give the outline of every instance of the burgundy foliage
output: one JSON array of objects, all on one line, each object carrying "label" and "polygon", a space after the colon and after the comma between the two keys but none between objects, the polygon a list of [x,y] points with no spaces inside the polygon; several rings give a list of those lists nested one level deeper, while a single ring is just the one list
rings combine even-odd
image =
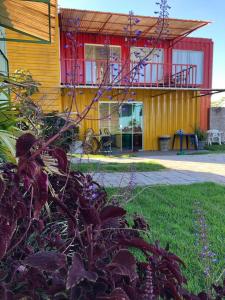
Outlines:
[{"label": "burgundy foliage", "polygon": [[[1,166],[0,193],[0,257],[1,261],[0,278],[0,299],[6,300],[17,299],[40,299],[121,300],[180,299],[202,300],[207,299],[223,299],[225,291],[223,286],[214,286],[215,293],[212,297],[204,293],[193,295],[184,289],[186,281],[180,270],[182,262],[177,256],[160,247],[158,243],[150,244],[143,239],[140,233],[149,228],[141,217],[134,216],[133,227],[129,226],[126,220],[126,211],[121,207],[109,204],[105,190],[89,177],[77,172],[69,172],[67,157],[61,149],[50,148],[40,151],[41,144],[30,134],[26,134],[18,139],[17,146],[18,165],[6,164]],[[51,158],[57,164],[59,172],[48,174],[43,154]],[[132,253],[130,248],[135,248],[142,252],[146,259],[139,261]]]}]

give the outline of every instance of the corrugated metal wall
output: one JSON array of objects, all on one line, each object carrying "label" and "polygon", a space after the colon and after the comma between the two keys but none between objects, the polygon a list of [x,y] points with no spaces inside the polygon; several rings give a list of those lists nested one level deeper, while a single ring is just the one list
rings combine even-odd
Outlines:
[{"label": "corrugated metal wall", "polygon": [[[194,97],[196,92],[192,91],[186,91],[144,90],[136,89],[134,100],[143,102],[144,122],[143,126],[144,128],[144,150],[158,150],[158,137],[161,135],[173,135],[177,129],[182,129],[188,133],[192,133],[197,125],[199,127],[200,113],[200,98]],[[73,105],[73,111],[76,116],[77,107],[78,109],[80,114],[86,106],[88,106],[93,98],[96,91],[95,89],[81,89],[78,93],[76,102],[78,106]],[[98,104],[95,104],[88,115],[82,123],[81,126],[81,136],[87,128],[93,128],[97,134],[100,126],[99,125]],[[67,94],[71,92],[65,88],[62,96],[64,109],[69,108],[71,103],[71,97]]]},{"label": "corrugated metal wall", "polygon": [[[58,18],[56,18],[56,24],[55,33],[56,37],[52,44],[36,44],[20,42],[7,42],[7,54],[9,62],[9,69],[11,73],[18,69],[21,69],[30,71],[34,79],[34,80],[38,81],[41,85],[39,94],[35,95],[35,98],[45,111],[61,110],[61,102],[60,79],[59,37]],[[20,39],[25,37],[15,32],[7,30],[6,33],[7,38],[11,38]]]}]

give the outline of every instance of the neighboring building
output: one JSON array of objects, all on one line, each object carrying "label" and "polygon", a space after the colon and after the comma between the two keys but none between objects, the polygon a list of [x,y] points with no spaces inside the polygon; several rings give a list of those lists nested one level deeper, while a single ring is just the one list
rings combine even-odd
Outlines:
[{"label": "neighboring building", "polygon": [[[204,93],[204,89],[211,89],[212,81],[212,67],[213,43],[211,39],[195,38],[186,38],[187,34],[207,24],[207,22],[200,21],[169,19],[168,32],[166,37],[157,43],[157,55],[152,55],[144,68],[135,76],[132,83],[133,101],[124,101],[122,105],[118,105],[121,101],[120,97],[110,100],[111,95],[122,91],[131,85],[125,79],[111,89],[108,93],[99,103],[95,103],[88,116],[82,123],[81,134],[88,128],[92,128],[97,132],[107,130],[113,135],[113,146],[120,150],[154,150],[158,149],[158,137],[162,135],[173,135],[176,130],[182,129],[186,132],[193,132],[195,128],[199,126],[203,129],[208,129],[208,112],[210,105],[210,96],[198,96]],[[112,79],[119,74],[124,65],[132,68],[137,63],[136,52],[145,54],[148,49],[148,38],[155,34],[156,18],[139,16],[140,21],[135,27],[143,32],[136,43],[129,49],[124,29],[129,15],[68,9],[60,9],[59,17],[60,29],[58,30],[56,14],[55,39],[51,44],[38,45],[7,42],[7,50],[10,71],[20,68],[27,69],[33,74],[34,79],[42,84],[41,93],[43,94],[42,105],[45,110],[66,110],[70,105],[70,91],[75,83],[78,88],[77,105],[73,107],[73,113],[81,112],[85,107],[89,105],[95,94],[96,90],[108,63],[112,66],[107,72],[108,79],[107,83],[110,87]],[[73,49],[71,39],[80,45],[75,52]],[[107,54],[104,46],[106,38],[109,45]],[[79,32],[77,32],[77,17],[80,22]],[[108,56],[113,57],[113,61],[108,61]],[[110,113],[111,118],[103,118]],[[60,74],[60,58],[61,60],[61,77]]]}]

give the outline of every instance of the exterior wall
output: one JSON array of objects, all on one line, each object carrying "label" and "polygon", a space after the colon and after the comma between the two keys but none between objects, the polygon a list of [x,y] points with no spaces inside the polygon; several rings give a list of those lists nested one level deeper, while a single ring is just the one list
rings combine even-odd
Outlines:
[{"label": "exterior wall", "polygon": [[[217,129],[225,133],[225,107],[212,107],[210,110],[210,129]],[[225,134],[223,134],[222,136],[222,140],[224,143],[225,139]]]},{"label": "exterior wall", "polygon": [[[32,74],[34,80],[38,81],[42,85],[39,89],[40,93],[34,95],[34,99],[41,105],[44,111],[56,111],[61,110],[61,102],[60,79],[60,69],[59,46],[59,34],[58,21],[56,21],[55,36],[54,42],[51,44],[38,44],[34,43],[14,42],[7,42],[7,54],[9,62],[9,69],[10,73],[11,73],[18,69],[22,69],[28,71]],[[24,37],[17,33],[7,30],[6,32],[7,38],[23,39]],[[58,20],[57,15],[55,20]]]},{"label": "exterior wall", "polygon": [[[167,40],[159,43],[158,47],[164,49],[164,60],[165,64],[172,65],[172,49],[204,51],[204,68],[203,81],[202,88],[206,88],[208,89],[212,88],[212,77],[213,55],[213,42],[211,39],[199,38],[191,38],[187,37],[189,38],[184,38],[175,44],[171,48]],[[68,67],[65,63],[65,59],[69,59],[74,58],[74,53],[71,47],[64,47],[64,45],[70,45],[70,43],[64,32],[61,32],[61,81],[63,84],[67,83],[69,77],[66,75],[73,73],[72,68]],[[206,96],[204,97],[199,97],[200,109],[200,126],[203,130],[207,130],[209,127],[209,111],[211,103],[211,96]],[[86,43],[95,44],[104,44],[106,37],[102,35],[92,34],[80,33],[75,36],[81,45]],[[126,45],[125,37],[117,36],[111,36],[107,37],[108,41],[111,45],[117,45],[121,46],[121,51],[122,55],[121,60],[124,62],[129,55],[128,51],[129,49]],[[84,47],[79,47],[77,55],[79,59],[84,59]],[[140,39],[135,46],[143,46],[148,45],[147,40],[143,39]],[[84,66],[80,66],[80,70],[83,70]]]},{"label": "exterior wall", "polygon": [[[172,63],[172,49],[189,50],[195,50],[204,52],[204,77],[202,87],[207,88],[212,88],[212,79],[213,43],[211,39],[199,38],[185,38],[171,47],[168,41],[161,41],[156,47],[164,49],[164,63],[171,65]],[[60,36],[61,44],[60,42],[61,60],[61,82],[65,84],[69,80],[65,73],[72,73],[72,68],[66,69],[65,59],[74,59],[76,54],[79,59],[84,59],[84,47],[82,46],[78,47],[75,52],[71,43],[70,39],[67,37],[65,32],[60,32]],[[78,33],[80,34],[74,34],[74,39],[76,39],[78,44],[83,45],[87,43],[92,44],[106,44],[106,36],[98,34]],[[121,36],[107,36],[107,41],[110,45],[114,45],[121,46],[121,60],[126,61],[129,56],[126,38]],[[140,39],[132,46],[142,47],[150,45],[146,39]],[[66,44],[69,47],[65,47]]]},{"label": "exterior wall", "polygon": [[[213,57],[213,42],[211,39],[199,38],[186,38],[184,39],[183,39],[175,45],[174,45],[173,49],[203,51],[204,53],[204,77],[203,81],[204,83],[201,87],[211,89],[212,87],[212,79]],[[200,98],[200,125],[201,129],[205,130],[209,129],[209,112],[211,104],[211,97],[209,96],[205,96]],[[172,54],[172,50],[171,48],[171,52]],[[171,57],[171,55],[168,56]]]},{"label": "exterior wall", "polygon": [[[158,150],[158,137],[161,135],[173,135],[177,129],[182,129],[188,133],[192,133],[197,125],[199,127],[200,107],[200,98],[195,97],[196,92],[190,91],[142,90],[138,89],[136,91],[135,101],[143,102],[144,122],[143,120],[144,140],[144,150]],[[81,134],[81,138],[87,128],[93,128],[97,134],[99,130],[99,125],[98,104],[95,104],[88,115],[88,119],[82,121],[80,130]],[[85,107],[89,105],[95,94],[96,90],[94,89],[80,89],[80,93],[78,93],[76,102],[78,107],[80,113]],[[69,89],[64,89],[62,98],[63,100],[63,108],[65,109],[70,106],[71,97],[68,95]],[[72,110],[76,112],[75,105]]]}]

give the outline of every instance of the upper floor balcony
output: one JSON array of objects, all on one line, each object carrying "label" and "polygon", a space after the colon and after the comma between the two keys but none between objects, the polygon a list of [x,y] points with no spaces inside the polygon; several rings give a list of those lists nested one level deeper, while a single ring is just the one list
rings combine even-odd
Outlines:
[{"label": "upper floor balcony", "polygon": [[169,64],[154,62],[147,62],[143,65],[136,62],[128,61],[99,60],[77,59],[65,59],[61,61],[62,69],[62,85],[74,85],[95,87],[101,85],[108,85],[114,87],[125,87],[129,86],[136,87],[160,88],[164,87],[171,88],[197,88],[201,83],[201,76],[198,75],[198,66],[194,64]]},{"label": "upper floor balcony", "polygon": [[[124,29],[127,25],[130,16],[124,14],[68,9],[60,9],[60,33],[61,79],[62,85],[73,85],[97,87],[99,84],[108,85],[115,87],[126,87],[128,86],[144,88],[172,88],[176,89],[189,88],[210,88],[212,79],[212,62],[213,44],[211,40],[198,38],[185,38],[188,34],[209,23],[205,21],[172,19],[167,19],[167,32],[165,36],[159,36],[156,29],[157,18],[144,16],[132,16],[138,19],[128,36]],[[139,65],[139,60],[144,60],[145,64]],[[134,33],[139,32],[138,37]]]}]

